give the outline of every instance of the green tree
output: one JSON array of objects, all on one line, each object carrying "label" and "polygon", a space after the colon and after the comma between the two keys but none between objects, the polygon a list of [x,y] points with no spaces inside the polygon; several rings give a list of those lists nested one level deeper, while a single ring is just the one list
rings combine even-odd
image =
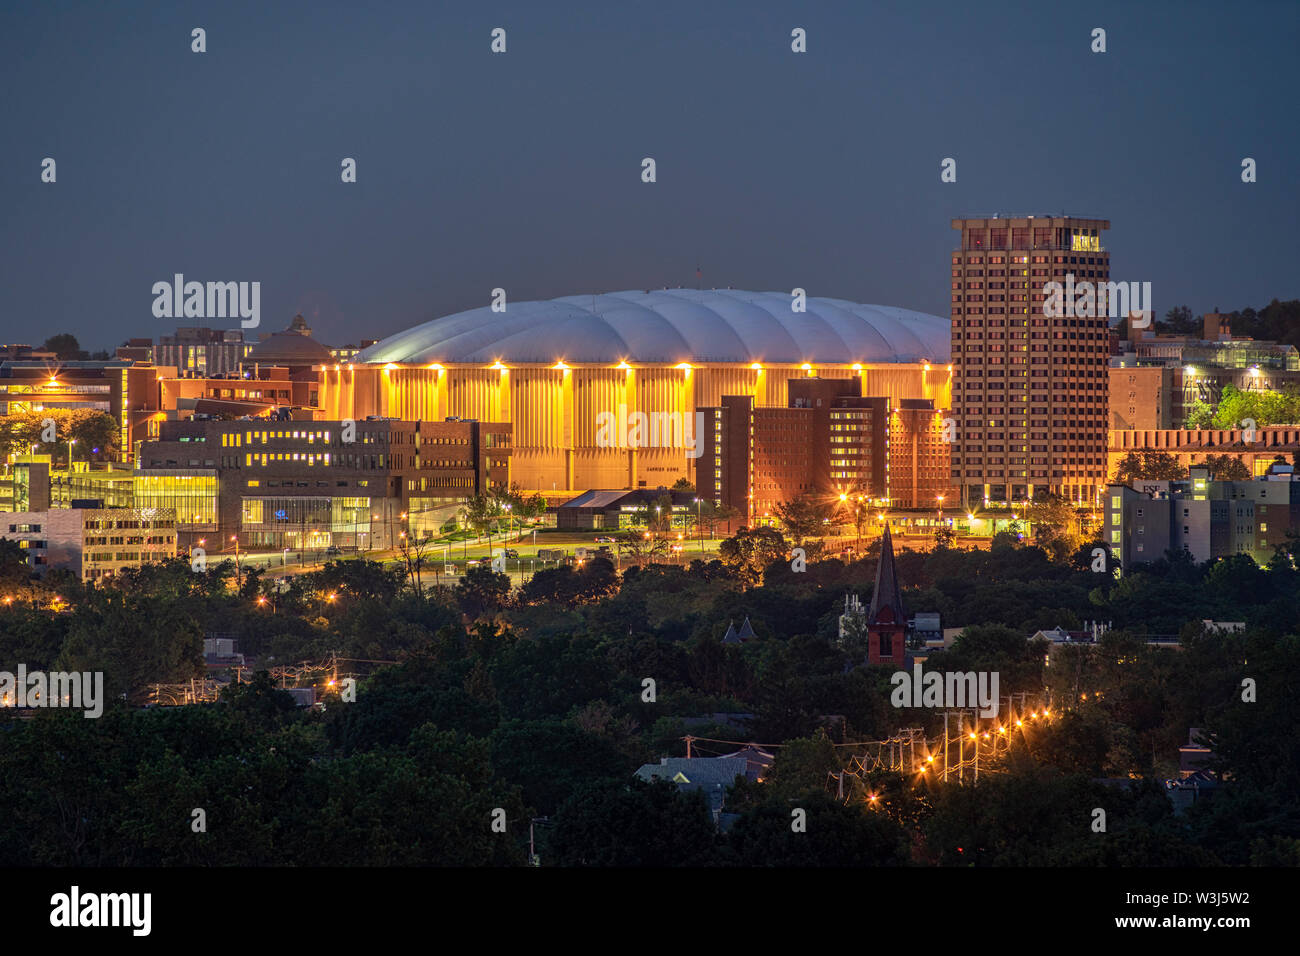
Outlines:
[{"label": "green tree", "polygon": [[[115,420],[106,413],[88,409],[48,409],[38,412],[17,412],[0,417],[0,452],[5,455],[26,454],[36,445],[39,452],[48,453],[66,462],[69,451],[68,440],[74,440],[73,455],[75,459],[103,461],[115,457],[119,444],[119,431]],[[52,444],[44,442],[46,421],[52,419],[55,424],[55,440]]]},{"label": "green tree", "polygon": [[1072,503],[1051,493],[1038,496],[1030,506],[1026,516],[1033,531],[1034,543],[1048,552],[1057,563],[1067,563],[1085,542],[1080,530],[1079,512]]},{"label": "green tree", "polygon": [[552,718],[538,721],[507,721],[491,735],[493,765],[506,781],[521,786],[525,803],[542,815],[553,815],[562,804],[586,785],[595,784],[621,786],[636,768],[608,740],[582,730],[569,723]]},{"label": "green tree", "polygon": [[796,546],[801,545],[805,538],[824,534],[826,521],[831,517],[832,509],[830,504],[819,501],[811,495],[802,495],[790,501],[777,504],[774,509],[775,516],[793,540]]},{"label": "green tree", "polygon": [[1220,481],[1246,481],[1251,479],[1250,471],[1240,457],[1228,454],[1212,454],[1207,456],[1201,466],[1207,468],[1212,479]]},{"label": "green tree", "polygon": [[[862,802],[844,806],[824,792],[811,792],[794,801],[769,800],[754,808],[744,810],[727,834],[721,856],[728,864],[751,867],[850,867],[907,865],[910,857],[909,834],[884,813],[868,809]],[[802,811],[805,830],[796,833],[792,825],[795,810]]]},{"label": "green tree", "polygon": [[44,351],[53,351],[59,359],[65,361],[85,359],[86,355],[75,336],[69,333],[58,333],[47,338],[41,347]]},{"label": "green tree", "polygon": [[511,586],[509,577],[505,574],[492,570],[490,566],[481,564],[468,570],[456,586],[454,590],[456,600],[463,612],[472,620],[485,614],[497,611],[505,604],[509,596]]},{"label": "green tree", "polygon": [[680,793],[673,784],[660,780],[650,783],[634,778],[628,783],[586,785],[565,801],[556,815],[554,830],[548,842],[555,864],[574,866],[628,866],[651,867],[697,866],[711,861],[717,836],[702,792]]},{"label": "green tree", "polygon": [[719,558],[722,564],[738,576],[742,581],[751,586],[760,583],[767,568],[775,562],[786,559],[790,552],[785,537],[775,529],[763,527],[744,529],[720,543]]},{"label": "green tree", "polygon": [[1214,427],[1213,421],[1216,408],[1198,397],[1188,409],[1184,428],[1191,429],[1209,429]]},{"label": "green tree", "polygon": [[1168,310],[1163,320],[1155,322],[1156,330],[1178,335],[1198,335],[1202,330],[1202,324],[1198,321],[1190,308],[1184,305],[1179,305]]},{"label": "green tree", "polygon": [[1114,481],[1119,484],[1129,484],[1137,480],[1185,480],[1188,474],[1187,469],[1180,465],[1176,456],[1169,453],[1155,450],[1145,450],[1138,454],[1130,451],[1117,465]]}]

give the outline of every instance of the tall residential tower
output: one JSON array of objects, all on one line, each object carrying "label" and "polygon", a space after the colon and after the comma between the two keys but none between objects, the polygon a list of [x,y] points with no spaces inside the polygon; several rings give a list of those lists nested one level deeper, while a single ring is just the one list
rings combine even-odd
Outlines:
[{"label": "tall residential tower", "polygon": [[960,231],[960,246],[951,256],[953,393],[952,476],[966,506],[1023,501],[1045,490],[1082,504],[1093,505],[1106,482],[1109,347],[1107,305],[1098,298],[1094,307],[1052,309],[1044,286],[1057,281],[1066,289],[1109,282],[1109,256],[1101,244],[1101,232],[1109,228],[1108,220],[1071,217],[953,219],[952,227]]}]

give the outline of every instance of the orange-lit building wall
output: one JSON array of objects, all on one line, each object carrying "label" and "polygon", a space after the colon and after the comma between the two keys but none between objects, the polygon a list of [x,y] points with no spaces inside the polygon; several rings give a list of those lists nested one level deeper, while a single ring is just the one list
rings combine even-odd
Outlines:
[{"label": "orange-lit building wall", "polygon": [[[826,378],[848,378],[860,373],[849,366],[818,366],[806,370],[796,365],[699,365],[565,366],[557,361],[556,366],[534,365],[347,366],[330,366],[321,370],[320,399],[322,417],[328,420],[381,416],[415,420],[441,420],[449,416],[510,423],[515,427],[510,480],[529,491],[575,493],[594,488],[626,488],[670,486],[679,478],[694,480],[694,461],[683,447],[601,447],[598,438],[601,413],[617,415],[621,404],[631,412],[680,414],[687,435],[694,439],[696,408],[720,404],[723,395],[752,395],[758,405],[787,405],[786,379],[811,374]],[[952,376],[947,366],[912,364],[861,365],[865,394],[889,396],[890,400],[931,399],[937,407],[949,407]]]}]

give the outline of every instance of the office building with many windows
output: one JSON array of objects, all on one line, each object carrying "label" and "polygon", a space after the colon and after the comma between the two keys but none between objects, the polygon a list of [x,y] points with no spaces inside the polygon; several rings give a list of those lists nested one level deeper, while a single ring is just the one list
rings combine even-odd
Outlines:
[{"label": "office building with many windows", "polygon": [[367,550],[394,547],[404,531],[418,539],[437,532],[469,497],[509,486],[510,425],[458,420],[423,422],[386,419],[330,422],[252,419],[237,421],[163,422],[161,439],[143,444],[135,473],[136,506],[167,506],[177,512],[183,547],[202,539],[221,540],[223,550],[234,535],[244,550],[312,552],[332,548]]}]

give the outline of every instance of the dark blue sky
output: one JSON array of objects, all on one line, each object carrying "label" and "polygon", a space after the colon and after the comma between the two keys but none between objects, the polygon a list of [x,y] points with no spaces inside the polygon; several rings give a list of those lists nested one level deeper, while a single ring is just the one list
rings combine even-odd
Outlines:
[{"label": "dark blue sky", "polygon": [[[597,291],[695,284],[698,263],[706,286],[791,290],[947,314],[953,215],[1072,213],[1110,218],[1113,279],[1151,281],[1158,313],[1183,302],[1198,312],[1300,296],[1300,133],[1296,67],[1300,3],[1283,2],[965,3],[593,2],[223,3],[36,3],[0,9],[0,202],[0,342],[39,342],[55,331],[72,331],[88,349],[170,332],[177,322],[153,318],[151,284],[180,272],[195,280],[261,280],[262,329],[279,330],[300,310],[329,344],[380,337],[437,315],[486,304],[497,285],[515,301]],[[340,183],[342,157],[358,159],[359,183]],[[190,53],[190,29],[207,28],[208,53]],[[508,53],[489,53],[494,26],[508,30]],[[1090,53],[1090,30],[1107,29],[1108,53]],[[39,182],[43,157],[57,159],[57,184]],[[940,161],[957,158],[958,182],[940,183]],[[790,30],[807,29],[808,53],[791,53]],[[1241,183],[1240,161],[1256,158],[1259,182]],[[640,182],[640,161],[656,158],[658,183]]]}]

